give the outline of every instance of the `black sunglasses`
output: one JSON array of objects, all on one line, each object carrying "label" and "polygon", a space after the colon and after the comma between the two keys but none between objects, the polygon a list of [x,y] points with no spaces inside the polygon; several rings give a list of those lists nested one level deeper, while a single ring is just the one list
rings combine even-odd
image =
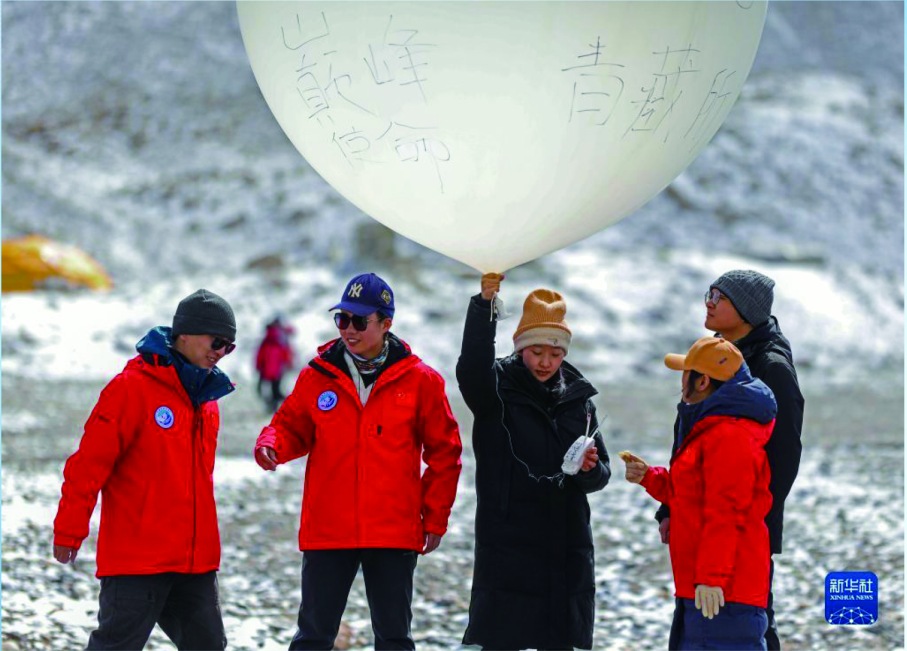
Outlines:
[{"label": "black sunglasses", "polygon": [[225,349],[225,356],[231,353],[236,349],[236,344],[226,339],[219,337],[213,337],[210,346],[212,350],[217,351],[221,349]]},{"label": "black sunglasses", "polygon": [[366,317],[353,315],[349,315],[342,313],[334,313],[334,321],[339,330],[345,330],[351,323],[355,330],[361,332],[365,331],[367,328],[369,323],[381,320],[379,319],[369,319]]}]

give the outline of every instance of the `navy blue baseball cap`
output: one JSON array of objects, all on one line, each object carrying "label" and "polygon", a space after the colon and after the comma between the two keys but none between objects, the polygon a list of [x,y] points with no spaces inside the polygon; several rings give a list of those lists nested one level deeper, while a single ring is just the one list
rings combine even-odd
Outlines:
[{"label": "navy blue baseball cap", "polygon": [[389,317],[393,317],[395,310],[393,293],[389,285],[381,278],[373,273],[364,273],[356,276],[350,280],[345,289],[341,301],[329,310],[345,310],[357,316],[367,316],[379,310]]}]

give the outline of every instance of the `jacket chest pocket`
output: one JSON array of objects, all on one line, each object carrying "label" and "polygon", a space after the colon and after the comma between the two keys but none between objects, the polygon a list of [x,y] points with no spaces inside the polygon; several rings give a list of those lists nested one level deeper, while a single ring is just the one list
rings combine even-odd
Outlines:
[{"label": "jacket chest pocket", "polygon": [[394,391],[385,404],[383,410],[385,419],[390,423],[403,424],[415,421],[417,410],[417,402],[415,393],[402,391]]},{"label": "jacket chest pocket", "polygon": [[377,438],[388,443],[404,444],[408,445],[412,442],[416,428],[418,413],[416,396],[413,392],[393,391],[382,400],[382,406],[379,419],[369,432]]},{"label": "jacket chest pocket", "polygon": [[213,473],[215,462],[215,458],[219,425],[219,418],[217,414],[209,412],[203,412],[198,420],[198,424],[201,431],[194,434],[200,438],[202,456],[206,472]]},{"label": "jacket chest pocket", "polygon": [[197,425],[192,407],[162,403],[151,403],[148,407],[148,423],[139,438],[134,441],[130,449],[130,454],[143,459],[154,460],[155,464],[169,465],[175,463],[185,463],[187,458],[192,463],[196,463],[197,446],[199,448]]},{"label": "jacket chest pocket", "polygon": [[189,433],[193,428],[193,421],[194,415],[192,410],[179,406],[174,406],[166,404],[152,404],[148,406],[151,419],[150,428],[169,439],[182,439],[189,440]]},{"label": "jacket chest pocket", "polygon": [[[578,409],[572,409],[557,415],[554,421],[558,439],[565,446],[565,450],[580,436],[586,434],[587,424],[588,423],[585,412]],[[590,422],[590,429],[589,434],[592,434]]]},{"label": "jacket chest pocket", "polygon": [[685,451],[676,457],[670,468],[673,488],[675,496],[680,496],[698,499],[702,497],[705,488],[702,470],[702,458],[699,450],[694,449]]},{"label": "jacket chest pocket", "polygon": [[314,402],[314,409],[310,409],[310,413],[315,425],[317,438],[319,432],[328,433],[333,436],[339,431],[347,431],[356,420],[359,407],[354,403],[356,399],[338,390],[330,389],[320,392]]}]

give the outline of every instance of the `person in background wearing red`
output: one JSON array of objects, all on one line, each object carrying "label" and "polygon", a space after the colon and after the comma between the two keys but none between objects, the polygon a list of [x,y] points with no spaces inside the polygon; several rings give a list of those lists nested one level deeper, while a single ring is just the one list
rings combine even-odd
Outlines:
[{"label": "person in background wearing red", "polygon": [[[289,338],[294,331],[291,325],[283,323],[279,315],[266,325],[265,335],[256,353],[256,369],[259,375],[257,390],[258,394],[265,401],[270,413],[274,413],[283,401],[285,397],[281,385],[283,377],[292,367],[294,362],[294,354]],[[265,395],[263,389],[267,383],[269,395]]]},{"label": "person in background wearing red", "polygon": [[221,551],[213,485],[213,473],[219,426],[218,399],[235,390],[228,377],[215,365],[235,348],[236,327],[233,311],[225,299],[202,288],[179,302],[171,327],[154,327],[135,345],[138,353],[104,389],[87,422],[78,450],[65,462],[61,501],[54,522],[53,556],[61,563],[72,563],[89,531],[89,521],[101,493],[101,521],[97,545],[97,576],[101,581],[99,627],[90,634],[87,649],[143,649],[156,622],[180,650],[225,649],[226,643],[216,580]]}]

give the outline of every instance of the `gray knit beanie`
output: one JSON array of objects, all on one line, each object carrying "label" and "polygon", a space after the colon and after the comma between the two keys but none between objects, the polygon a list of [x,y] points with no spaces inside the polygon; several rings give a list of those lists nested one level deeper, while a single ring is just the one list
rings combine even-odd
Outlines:
[{"label": "gray knit beanie", "polygon": [[748,323],[755,327],[760,325],[769,319],[772,310],[774,281],[770,278],[753,270],[733,270],[725,273],[709,286],[717,289],[730,300],[742,318]]},{"label": "gray knit beanie", "polygon": [[222,337],[232,342],[236,336],[236,325],[233,312],[229,304],[221,297],[204,289],[200,289],[181,300],[174,315],[172,325],[172,338],[175,339],[180,334],[207,334]]}]

